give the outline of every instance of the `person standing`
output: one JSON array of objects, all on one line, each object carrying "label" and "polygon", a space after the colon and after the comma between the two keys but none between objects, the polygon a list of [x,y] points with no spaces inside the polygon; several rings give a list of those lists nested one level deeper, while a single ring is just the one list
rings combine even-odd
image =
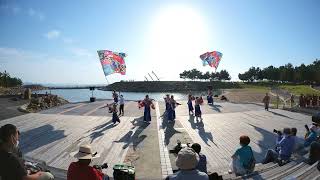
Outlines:
[{"label": "person standing", "polygon": [[114,90],[112,94],[113,100],[114,100],[114,104],[117,104],[118,102],[118,95],[115,90]]},{"label": "person standing", "polygon": [[119,110],[119,115],[121,115],[121,113],[123,117],[124,113],[124,100],[123,95],[120,95],[119,101],[120,105]]},{"label": "person standing", "polygon": [[194,114],[193,110],[194,110],[192,102],[193,99],[191,94],[189,94],[188,97],[188,103],[187,101],[189,112],[189,116],[191,111],[192,115]]},{"label": "person standing", "polygon": [[176,119],[176,116],[175,109],[177,105],[181,105],[181,104],[176,102],[173,95],[171,95],[170,102],[170,104],[168,116],[168,120],[171,120],[172,121]]},{"label": "person standing", "polygon": [[290,98],[291,108],[294,106],[294,95],[292,94]]},{"label": "person standing", "polygon": [[150,100],[148,95],[146,95],[144,101],[143,99],[142,103],[144,107],[144,122],[149,122],[150,124],[151,118],[151,106],[153,105],[151,100]]},{"label": "person standing", "polygon": [[202,98],[196,97],[195,104],[195,114],[197,121],[199,116],[200,118],[201,120],[202,118],[202,114],[200,106],[202,100],[200,99]]},{"label": "person standing", "polygon": [[263,98],[263,102],[265,106],[265,110],[269,111],[270,95],[269,97],[268,93],[265,94],[267,95]]},{"label": "person standing", "polygon": [[115,123],[118,122],[120,123],[120,119],[117,113],[117,108],[116,104],[113,104],[112,111],[112,120],[113,124],[117,124]]}]

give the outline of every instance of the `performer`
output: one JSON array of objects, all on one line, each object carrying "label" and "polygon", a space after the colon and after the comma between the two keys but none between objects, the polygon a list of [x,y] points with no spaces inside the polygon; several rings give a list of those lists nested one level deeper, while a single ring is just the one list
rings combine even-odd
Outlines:
[{"label": "performer", "polygon": [[165,105],[166,109],[166,113],[167,113],[170,105],[170,95],[168,94],[167,93],[165,98],[164,96]]},{"label": "performer", "polygon": [[142,106],[141,104],[142,108],[144,105],[144,122],[146,122],[150,123],[151,119],[151,111],[150,107],[152,107],[154,110],[154,106],[151,99],[150,100],[148,95],[146,95],[144,100],[141,102]]},{"label": "performer", "polygon": [[177,118],[176,117],[175,109],[177,105],[181,105],[182,104],[178,103],[174,100],[174,96],[172,95],[171,94],[170,103],[170,104],[168,112],[168,120],[173,121]]},{"label": "performer", "polygon": [[270,95],[269,97],[268,93],[267,92],[265,97],[264,97],[262,102],[263,102],[265,106],[265,110],[269,111]]},{"label": "performer", "polygon": [[119,103],[120,103],[119,111],[119,115],[121,115],[121,113],[123,117],[124,113],[124,100],[123,95],[120,95],[120,99],[119,97],[120,101]]},{"label": "performer", "polygon": [[112,109],[112,120],[113,124],[117,124],[115,123],[118,122],[120,123],[120,120],[117,114],[117,108],[116,104],[113,104]]},{"label": "performer", "polygon": [[200,104],[202,104],[203,100],[202,101],[202,97],[196,97],[195,104],[195,113],[196,119],[197,121],[199,116],[202,121],[202,116],[201,118],[202,112],[201,111]]},{"label": "performer", "polygon": [[115,104],[119,103],[118,102],[118,95],[115,90],[114,90],[112,94],[113,99]]},{"label": "performer", "polygon": [[208,104],[212,104],[213,106],[213,94],[211,89],[208,90],[208,94],[207,98]]},{"label": "performer", "polygon": [[189,114],[189,116],[191,111],[193,116],[194,113],[193,111],[194,109],[192,103],[193,97],[190,93],[188,96],[188,101],[187,105],[188,103]]}]

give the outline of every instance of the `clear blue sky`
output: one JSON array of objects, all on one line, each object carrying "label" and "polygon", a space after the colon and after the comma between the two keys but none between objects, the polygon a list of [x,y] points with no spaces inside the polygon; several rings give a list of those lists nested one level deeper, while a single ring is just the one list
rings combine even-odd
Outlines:
[{"label": "clear blue sky", "polygon": [[143,80],[145,75],[153,70],[164,80],[177,80],[180,72],[186,69],[197,68],[203,71],[214,71],[208,67],[203,67],[199,55],[207,51],[218,50],[224,54],[218,70],[225,69],[230,72],[233,80],[238,80],[237,75],[252,66],[265,67],[269,65],[279,66],[289,62],[295,65],[312,63],[316,58],[320,58],[320,0],[263,0],[224,1],[198,0],[190,1],[154,0],[150,1],[144,0],[131,1],[117,0],[113,1],[103,0],[66,1],[62,0],[48,1],[30,0],[26,1],[0,0],[0,71],[7,70],[11,75],[21,77],[24,82],[71,84],[94,84],[107,83],[102,70],[96,51],[102,49],[124,52],[128,54],[126,61],[127,67],[127,76],[113,75],[107,77],[110,82],[125,80]]}]

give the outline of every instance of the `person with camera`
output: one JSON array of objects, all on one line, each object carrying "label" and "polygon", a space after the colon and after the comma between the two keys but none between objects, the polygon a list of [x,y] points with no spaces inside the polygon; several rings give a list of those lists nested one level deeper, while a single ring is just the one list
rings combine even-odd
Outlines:
[{"label": "person with camera", "polygon": [[275,150],[273,149],[268,149],[268,150],[262,163],[265,164],[271,162],[277,161],[282,164],[285,163],[290,160],[291,155],[294,149],[295,143],[295,139],[291,134],[291,129],[289,128],[284,128],[282,133],[281,131],[274,130],[274,132],[278,134],[277,142],[276,145]]},{"label": "person with camera", "polygon": [[93,166],[93,167],[89,165],[94,158],[98,158],[100,156],[96,153],[92,153],[92,151],[91,146],[87,145],[82,145],[79,147],[79,151],[71,153],[70,155],[78,159],[78,161],[76,162],[72,162],[69,166],[67,174],[67,180],[108,180],[109,178],[108,176],[103,173],[102,173],[101,169],[103,168],[107,168],[108,167],[103,167]]},{"label": "person with camera", "polygon": [[19,143],[19,138],[20,134],[18,130],[14,125],[10,124],[6,124],[0,128],[0,160],[1,158],[0,165],[0,179],[3,180],[49,180],[54,179],[53,175],[52,174],[48,172],[44,172],[40,171],[32,173],[28,171],[24,165],[23,160],[22,158],[17,155],[18,150],[17,150]]},{"label": "person with camera", "polygon": [[311,124],[309,128],[308,125],[305,125],[306,131],[307,131],[305,135],[305,138],[304,147],[309,147],[311,143],[317,140],[318,133],[317,135],[317,133],[318,129],[316,125],[315,127],[314,123],[312,126]]}]

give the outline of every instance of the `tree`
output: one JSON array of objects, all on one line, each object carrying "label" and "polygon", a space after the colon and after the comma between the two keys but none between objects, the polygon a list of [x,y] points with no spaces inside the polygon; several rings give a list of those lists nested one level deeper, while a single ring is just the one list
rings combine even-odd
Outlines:
[{"label": "tree", "polygon": [[231,78],[229,74],[226,70],[221,70],[218,77],[220,81],[221,80],[230,80]]}]

